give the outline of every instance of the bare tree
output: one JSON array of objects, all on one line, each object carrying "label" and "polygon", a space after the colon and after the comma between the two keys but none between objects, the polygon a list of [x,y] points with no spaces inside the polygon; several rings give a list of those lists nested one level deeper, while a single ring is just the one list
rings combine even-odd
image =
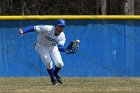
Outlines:
[{"label": "bare tree", "polygon": [[106,2],[107,4],[106,0],[101,0],[101,13],[102,15],[106,15],[106,8],[107,10]]},{"label": "bare tree", "polygon": [[125,3],[124,7],[125,11],[125,14],[128,15],[134,15],[134,0],[126,0]]}]

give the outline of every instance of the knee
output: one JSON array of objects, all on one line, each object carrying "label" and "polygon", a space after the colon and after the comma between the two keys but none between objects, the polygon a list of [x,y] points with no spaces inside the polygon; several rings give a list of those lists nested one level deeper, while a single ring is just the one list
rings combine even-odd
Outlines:
[{"label": "knee", "polygon": [[53,68],[52,63],[53,62],[46,62],[46,65],[47,69],[52,69]]},{"label": "knee", "polygon": [[64,63],[58,63],[55,65],[59,68],[62,68],[64,65]]},{"label": "knee", "polygon": [[46,65],[47,69],[52,69],[52,64],[51,63],[47,63]]}]

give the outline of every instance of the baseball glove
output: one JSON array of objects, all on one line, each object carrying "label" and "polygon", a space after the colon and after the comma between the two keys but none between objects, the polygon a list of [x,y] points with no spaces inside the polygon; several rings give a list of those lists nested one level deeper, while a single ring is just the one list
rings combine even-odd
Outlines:
[{"label": "baseball glove", "polygon": [[74,41],[72,42],[67,46],[66,51],[67,54],[71,54],[76,53],[79,49],[79,43],[78,43]]}]

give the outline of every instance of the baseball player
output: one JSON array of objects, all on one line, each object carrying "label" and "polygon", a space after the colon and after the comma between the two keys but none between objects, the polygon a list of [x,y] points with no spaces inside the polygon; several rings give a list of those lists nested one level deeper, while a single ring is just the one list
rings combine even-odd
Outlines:
[{"label": "baseball player", "polygon": [[[29,26],[25,28],[21,29],[20,27],[19,32],[19,33],[22,37],[24,33],[32,32],[34,31],[38,32],[37,39],[37,43],[36,41],[35,48],[36,50],[40,56],[42,60],[45,64],[46,67],[49,75],[51,79],[51,84],[53,85],[57,85],[57,81],[58,82],[61,84],[63,84],[63,82],[61,77],[58,73],[64,65],[63,61],[62,60],[60,52],[66,52],[68,54],[72,54],[73,52],[73,50],[72,49],[68,49],[64,47],[64,45],[66,40],[64,32],[64,28],[66,25],[66,24],[65,20],[61,19],[58,19],[55,26],[49,25],[43,25]],[[53,61],[55,63],[55,67],[53,70]]]}]

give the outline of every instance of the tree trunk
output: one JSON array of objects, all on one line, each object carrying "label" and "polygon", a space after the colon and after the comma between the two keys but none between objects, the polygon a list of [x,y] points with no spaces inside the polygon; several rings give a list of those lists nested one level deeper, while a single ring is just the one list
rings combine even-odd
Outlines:
[{"label": "tree trunk", "polygon": [[125,3],[125,15],[134,15],[134,0],[126,0]]},{"label": "tree trunk", "polygon": [[24,5],[25,1],[23,0],[21,0],[21,15],[24,15],[25,10]]},{"label": "tree trunk", "polygon": [[101,13],[102,15],[106,15],[106,8],[107,10],[106,5],[106,0],[101,0]]}]

